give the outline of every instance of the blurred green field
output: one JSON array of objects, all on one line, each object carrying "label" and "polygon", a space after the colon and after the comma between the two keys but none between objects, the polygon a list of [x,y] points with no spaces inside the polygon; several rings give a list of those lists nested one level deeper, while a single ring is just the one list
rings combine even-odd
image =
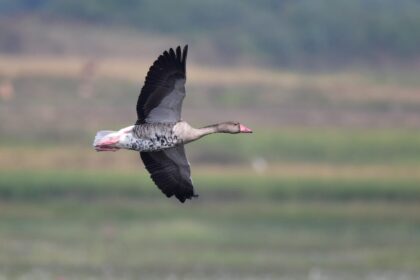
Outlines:
[{"label": "blurred green field", "polygon": [[97,130],[117,129],[132,123],[135,118],[134,103],[139,87],[138,78],[145,70],[145,64],[121,60],[100,62],[99,70],[90,81],[79,72],[87,60],[79,59],[0,57],[0,185],[0,279],[294,279],[321,280],[340,279],[392,280],[397,279],[412,280],[420,278],[420,149],[418,82],[412,76],[395,72],[310,74],[256,69],[206,69],[193,65],[183,114],[185,119],[198,126],[225,120],[239,120],[255,130],[253,135],[212,135],[186,148],[199,198],[182,204],[173,199],[168,199],[154,186],[135,152],[97,153],[90,146]]},{"label": "blurred green field", "polygon": [[198,166],[192,175],[201,198],[183,204],[165,198],[149,179],[144,170],[129,169],[125,170],[100,169],[76,170],[5,170],[0,172],[0,276],[7,279],[243,279],[418,279],[420,275],[420,179],[416,167],[403,165],[377,166],[330,166],[326,168],[300,163],[281,172],[277,168],[269,169],[265,175],[257,175],[248,167],[227,166],[223,168]]},{"label": "blurred green field", "polygon": [[[206,172],[204,168],[199,172],[193,172],[193,179],[199,193],[204,201],[248,199],[275,201],[291,200],[352,201],[357,200],[368,201],[372,200],[399,201],[420,201],[420,176],[410,177],[399,177],[395,178],[388,176],[361,177],[333,176],[329,177],[313,175],[301,176],[295,174],[275,176],[268,174],[262,176],[257,175],[250,169],[242,169],[243,173],[237,172],[229,175],[229,167],[225,171],[213,172]],[[73,197],[80,198],[91,197],[96,198],[119,197],[134,197],[140,200],[156,199],[163,198],[159,190],[154,186],[145,170],[121,172],[105,171],[64,171],[60,170],[40,171],[27,171],[23,170],[0,172],[0,197],[7,199],[43,200],[58,197]]]},{"label": "blurred green field", "polygon": [[[419,76],[420,0],[299,1],[279,0],[253,1],[104,1],[0,0],[0,280],[111,280],[115,279],[216,280],[420,280],[420,81]],[[182,204],[175,199],[167,199],[152,182],[135,152],[97,153],[92,149],[92,140],[98,130],[117,130],[136,122],[135,104],[147,71],[155,58],[166,48],[189,44],[186,90],[182,118],[197,127],[230,120],[239,121],[254,131],[253,135],[212,135],[187,146],[186,150],[199,198]]]},{"label": "blurred green field", "polygon": [[216,201],[200,200],[184,205],[166,199],[140,200],[130,198],[110,199],[68,199],[47,200],[43,202],[3,201],[0,206],[0,275],[5,279],[379,279],[418,279],[420,263],[420,211],[418,203],[377,201],[373,202],[313,202],[242,199],[233,201]]},{"label": "blurred green field", "polygon": [[[213,135],[203,139],[198,143],[188,144],[187,153],[192,162],[207,163],[242,164],[251,162],[257,158],[262,158],[269,162],[312,163],[349,164],[416,165],[420,164],[420,131],[404,129],[373,129],[305,128],[284,128],[272,130],[262,128],[259,132],[258,127],[252,136],[236,136],[224,137],[220,135]],[[60,160],[64,166],[67,161],[79,161],[82,166],[90,161],[101,167],[101,160],[111,159],[116,161],[115,168],[122,166],[126,168],[137,168],[138,156],[134,153],[128,153],[124,151],[112,154],[95,153],[91,146],[96,131],[80,131],[75,135],[70,131],[56,131],[51,128],[45,128],[49,130],[38,130],[25,137],[20,138],[16,135],[8,134],[12,139],[3,138],[3,150],[0,146],[0,153],[7,161],[0,159],[0,166],[7,167],[18,161],[21,168],[25,163],[30,164],[34,167],[45,162],[46,167],[54,167],[53,160]],[[15,132],[21,134],[20,129]]]}]

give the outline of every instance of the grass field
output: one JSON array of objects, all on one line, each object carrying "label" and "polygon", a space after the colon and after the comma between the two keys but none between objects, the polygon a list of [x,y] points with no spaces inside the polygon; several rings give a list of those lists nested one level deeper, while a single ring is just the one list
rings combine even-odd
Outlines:
[{"label": "grass field", "polygon": [[0,276],[6,279],[379,279],[418,279],[420,263],[420,219],[418,202],[379,201],[373,202],[312,202],[251,199],[209,201],[205,199],[182,206],[174,201],[124,198],[102,199],[68,199],[48,199],[42,202],[2,201],[0,215]]},{"label": "grass field", "polygon": [[127,170],[108,168],[102,171],[91,167],[85,170],[46,169],[41,166],[31,170],[20,169],[2,170],[0,175],[0,277],[7,279],[370,279],[418,279],[420,275],[420,179],[415,165],[323,165],[302,163],[271,166],[264,175],[258,175],[249,167],[197,166],[193,171],[194,181],[200,195],[199,199],[182,204],[174,200],[168,200],[155,188],[145,172],[131,168]]},{"label": "grass field", "polygon": [[88,59],[77,57],[0,57],[0,279],[204,279],[220,279],[395,280],[420,279],[420,104],[418,78],[408,72],[369,71],[313,74],[246,68],[202,68],[192,63],[183,116],[197,126],[230,119],[242,121],[256,132],[251,135],[214,135],[187,146],[187,153],[192,165],[193,181],[201,198],[182,204],[165,197],[153,184],[139,162],[139,156],[134,152],[97,153],[90,147],[96,130],[117,129],[135,121],[134,103],[148,62],[125,58],[113,58],[97,61],[97,71],[87,78],[82,75]]},{"label": "grass field", "polygon": [[[283,201],[292,199],[305,200],[331,200],[335,201],[374,200],[400,200],[415,201],[420,200],[420,179],[418,175],[414,177],[397,177],[376,175],[372,176],[346,176],[334,175],[326,176],[310,174],[305,176],[297,174],[266,175],[258,176],[250,168],[244,169],[241,174],[235,169],[231,175],[228,168],[222,171],[213,172],[203,169],[193,173],[194,181],[198,188],[199,193],[203,195],[203,200],[207,199],[211,200],[219,198],[224,199],[262,199]],[[6,199],[39,199],[70,196],[79,197],[136,197],[140,199],[147,199],[161,197],[161,192],[154,188],[145,171],[139,168],[139,171],[120,172],[104,171],[29,171],[25,170],[1,172],[0,196]],[[305,168],[300,169],[305,173]]]}]

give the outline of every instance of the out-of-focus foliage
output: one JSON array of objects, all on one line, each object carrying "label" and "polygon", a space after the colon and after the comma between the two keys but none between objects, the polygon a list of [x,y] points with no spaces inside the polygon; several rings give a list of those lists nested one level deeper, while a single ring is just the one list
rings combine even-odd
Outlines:
[{"label": "out-of-focus foliage", "polygon": [[[290,66],[333,65],[360,62],[376,62],[384,60],[407,60],[419,56],[420,34],[420,2],[415,0],[297,0],[225,1],[221,0],[203,1],[181,0],[177,1],[125,0],[120,1],[106,0],[63,0],[59,1],[47,0],[0,0],[0,13],[4,16],[27,14],[42,15],[45,19],[64,18],[68,20],[81,20],[100,25],[117,24],[130,26],[140,30],[181,36],[189,41],[210,41],[224,55],[223,60],[230,57],[231,61],[248,54],[275,65]],[[8,46],[0,45],[3,50],[7,50]],[[4,34],[0,29],[0,36],[11,36]]]}]

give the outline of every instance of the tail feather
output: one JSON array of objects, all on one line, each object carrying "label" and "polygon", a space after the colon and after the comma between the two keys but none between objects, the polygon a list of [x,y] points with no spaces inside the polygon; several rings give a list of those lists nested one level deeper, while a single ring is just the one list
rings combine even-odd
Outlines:
[{"label": "tail feather", "polygon": [[100,141],[106,136],[110,134],[116,132],[114,131],[102,130],[104,131],[98,131],[95,137],[93,144],[93,146],[96,146],[98,143]]}]

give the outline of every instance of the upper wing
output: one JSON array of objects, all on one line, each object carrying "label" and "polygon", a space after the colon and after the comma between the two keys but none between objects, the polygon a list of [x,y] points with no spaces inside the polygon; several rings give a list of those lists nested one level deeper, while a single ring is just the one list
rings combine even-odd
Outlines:
[{"label": "upper wing", "polygon": [[138,117],[137,124],[145,123],[166,122],[178,122],[181,118],[182,103],[185,96],[186,68],[186,61],[188,49],[188,45],[186,45],[183,50],[178,46],[175,52],[172,48],[161,55],[158,58],[150,68],[146,77],[145,82],[138,99],[137,104],[137,113]]},{"label": "upper wing", "polygon": [[140,152],[141,159],[142,159],[154,182],[164,194],[168,197],[175,195],[179,201],[183,202],[187,199],[198,196],[194,192],[193,186],[190,174],[190,166],[185,154],[184,145],[178,145],[178,146],[160,151],[154,152]]}]

